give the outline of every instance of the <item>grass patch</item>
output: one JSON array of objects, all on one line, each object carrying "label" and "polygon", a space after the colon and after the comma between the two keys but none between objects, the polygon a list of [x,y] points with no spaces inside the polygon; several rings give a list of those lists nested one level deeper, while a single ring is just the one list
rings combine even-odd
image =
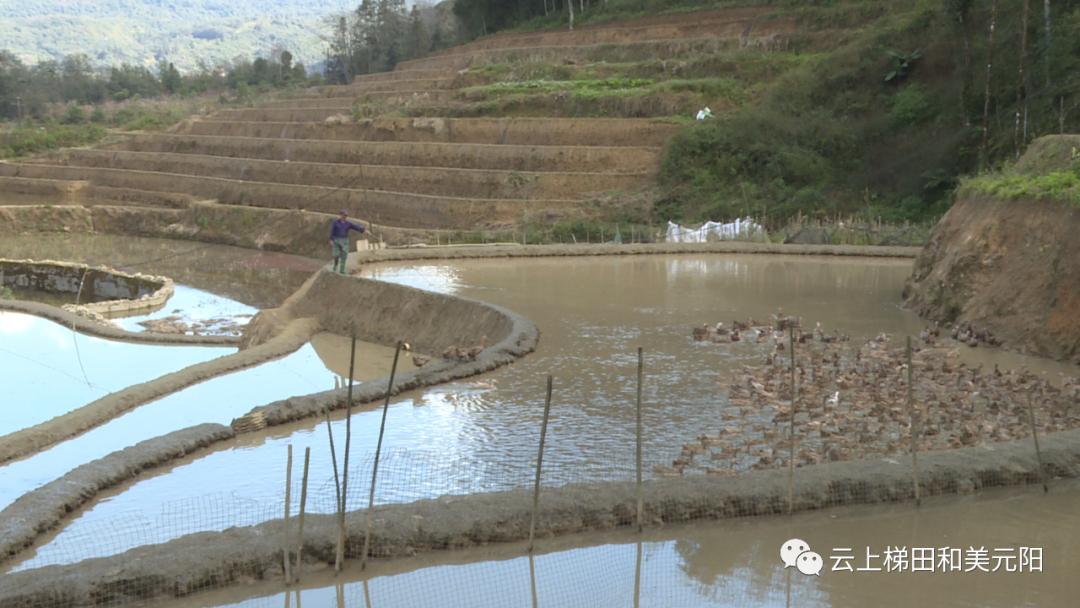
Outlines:
[{"label": "grass patch", "polygon": [[0,130],[0,158],[16,158],[66,147],[90,145],[99,141],[106,135],[106,131],[102,126],[91,124],[83,124],[71,125],[51,121],[37,124],[28,123]]},{"label": "grass patch", "polygon": [[1054,170],[1042,175],[1034,175],[1011,172],[984,175],[964,180],[961,185],[961,193],[976,193],[1010,201],[1021,200],[1051,200],[1067,203],[1080,208],[1080,164],[1070,170]]}]

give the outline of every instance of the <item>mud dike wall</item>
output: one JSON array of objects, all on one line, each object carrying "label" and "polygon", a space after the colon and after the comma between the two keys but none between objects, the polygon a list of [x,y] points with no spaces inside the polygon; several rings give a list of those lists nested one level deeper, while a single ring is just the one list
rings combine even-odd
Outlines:
[{"label": "mud dike wall", "polygon": [[[213,588],[283,576],[282,550],[286,529],[282,519],[252,526],[186,536],[163,544],[137,548],[116,556],[16,573],[0,578],[0,607],[64,607],[125,604],[156,598],[177,598]],[[687,521],[786,514],[790,491],[795,512],[845,505],[901,502],[914,497],[910,470],[892,459],[878,459],[798,467],[791,485],[785,470],[758,471],[734,477],[694,476],[648,480],[642,487],[644,523],[651,526]],[[405,557],[423,551],[452,549],[528,539],[533,505],[532,492],[519,490],[433,499],[375,508],[371,555],[379,557]],[[991,486],[1033,483],[1041,478],[1039,463],[1028,441],[923,454],[920,481],[922,496],[965,494]],[[538,538],[633,525],[636,519],[637,486],[630,481],[571,485],[543,490],[535,524]],[[334,561],[336,534],[334,516],[309,514],[302,542],[294,536],[290,548],[303,547],[303,570],[325,569]],[[1043,470],[1061,477],[1080,476],[1080,431],[1070,431],[1043,437]],[[346,522],[346,558],[360,558],[366,530],[367,511],[349,512]]]},{"label": "mud dike wall", "polygon": [[[508,363],[534,350],[539,335],[533,323],[500,307],[401,286],[339,275],[324,271],[316,274],[280,308],[260,313],[248,327],[246,348],[238,354],[203,363],[115,394],[67,415],[88,418],[79,429],[98,424],[146,400],[134,401],[129,392],[172,392],[196,381],[255,364],[297,349],[319,329],[347,334],[354,331],[366,341],[391,344],[404,338],[412,342],[415,351],[439,352],[448,345],[475,345],[485,335],[490,345],[470,361],[437,360],[418,370],[398,374],[391,393],[395,393],[479,374]],[[60,478],[22,496],[0,513],[0,561],[18,553],[103,491],[126,482],[144,470],[157,467],[257,428],[282,424],[346,407],[346,389],[285,399],[255,408],[228,427],[212,424],[194,426],[148,440],[77,467]],[[0,606],[79,605],[110,603],[109,593],[94,592],[93,599],[52,599],[17,599],[0,595]],[[382,378],[354,388],[353,404],[373,403],[386,395],[388,379]],[[10,436],[17,453],[7,454],[8,458],[25,455],[67,436],[35,437]],[[63,583],[55,587],[63,598],[75,598]]]}]

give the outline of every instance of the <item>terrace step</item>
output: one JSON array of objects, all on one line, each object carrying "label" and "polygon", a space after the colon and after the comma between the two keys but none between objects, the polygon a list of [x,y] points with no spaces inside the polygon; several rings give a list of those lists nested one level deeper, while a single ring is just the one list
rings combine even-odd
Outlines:
[{"label": "terrace step", "polygon": [[451,77],[420,79],[407,79],[376,81],[366,81],[354,82],[348,85],[331,85],[314,87],[297,91],[297,97],[354,97],[361,93],[382,92],[409,92],[421,90],[433,90],[454,89],[456,80],[456,74]]},{"label": "terrace step", "polygon": [[392,101],[405,100],[435,102],[442,102],[452,100],[458,92],[453,90],[419,89],[415,90],[391,91],[381,91],[367,92],[356,90],[349,96],[326,97],[322,96],[312,97],[296,97],[269,101],[259,105],[264,108],[275,108],[298,109],[320,108],[335,109],[340,112],[350,112],[355,102],[370,101]]},{"label": "terrace step", "polygon": [[583,199],[592,194],[635,189],[647,183],[649,175],[642,173],[582,173],[495,171],[465,169],[274,161],[190,154],[77,149],[64,152],[61,162],[67,165],[170,173],[223,178],[235,180],[338,187],[486,199]]},{"label": "terrace step", "polygon": [[352,84],[357,85],[365,83],[381,82],[399,80],[417,80],[441,78],[449,75],[446,70],[438,69],[397,69],[392,71],[358,75],[353,78]]},{"label": "terrace step", "polygon": [[221,204],[283,209],[300,209],[332,214],[347,208],[352,215],[377,224],[438,229],[473,229],[511,225],[530,215],[556,218],[565,215],[580,216],[586,214],[592,206],[581,201],[563,200],[477,199],[343,188],[233,180],[213,177],[107,168],[28,163],[0,163],[0,176],[89,181],[98,186],[193,195],[205,199],[217,199]]},{"label": "terrace step", "polygon": [[670,60],[697,55],[731,51],[741,48],[743,42],[738,38],[703,37],[694,39],[641,41],[632,43],[571,46],[553,45],[549,46],[484,49],[461,55],[433,56],[412,61],[423,62],[425,69],[437,69],[452,73],[458,73],[466,69],[501,63],[536,63],[559,64],[566,63],[581,64],[607,62],[616,63],[651,60],[660,57]]},{"label": "terrace step", "polygon": [[21,177],[17,177],[0,174],[0,205],[11,205],[61,203],[71,202],[78,199],[82,190],[86,188],[87,183],[64,180]]},{"label": "terrace step", "polygon": [[190,121],[183,127],[182,134],[212,136],[355,141],[379,141],[469,143],[509,145],[632,146],[662,146],[679,127],[675,123],[649,119],[505,118],[433,118],[376,118],[329,125],[324,122],[287,122],[204,120]]},{"label": "terrace step", "polygon": [[[673,13],[628,21],[619,21],[585,26],[572,30],[560,28],[530,32],[505,32],[488,36],[429,55],[430,57],[466,54],[479,50],[548,46],[574,46],[704,37],[748,37],[756,27],[767,27],[774,30],[780,25],[794,25],[789,22],[764,19],[773,9],[766,7],[749,7],[707,11],[697,11],[686,13]],[[401,69],[412,69],[417,59],[398,63]]]},{"label": "terrace step", "polygon": [[658,169],[660,148],[620,146],[539,146],[381,141],[343,141],[225,137],[167,134],[146,134],[136,136],[123,144],[123,149],[146,152],[179,153],[255,159],[367,165],[388,165],[517,171],[652,173]]}]

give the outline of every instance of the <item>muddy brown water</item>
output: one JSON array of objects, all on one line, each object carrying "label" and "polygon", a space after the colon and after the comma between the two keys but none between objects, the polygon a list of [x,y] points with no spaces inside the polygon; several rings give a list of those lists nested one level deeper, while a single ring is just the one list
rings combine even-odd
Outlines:
[{"label": "muddy brown water", "polygon": [[[414,266],[382,265],[364,269],[364,275],[502,304],[534,320],[542,333],[537,352],[514,364],[481,377],[396,397],[389,411],[377,502],[409,501],[424,497],[508,489],[530,485],[542,410],[544,375],[555,374],[555,393],[545,461],[544,484],[558,485],[573,481],[630,479],[633,473],[635,348],[646,346],[645,427],[646,476],[652,475],[652,465],[669,464],[687,440],[718,428],[728,376],[741,365],[757,363],[768,345],[693,343],[689,329],[701,323],[754,317],[765,320],[778,307],[862,339],[882,332],[917,333],[922,323],[899,306],[899,293],[910,270],[910,261],[774,256],[682,255],[656,256],[465,261]],[[158,542],[187,533],[250,523],[252,517],[278,517],[286,446],[312,447],[312,511],[332,510],[332,475],[324,425],[315,419],[234,440],[136,481],[84,510],[25,567],[109,554],[141,542]],[[370,478],[370,457],[378,437],[379,411],[367,405],[353,417],[354,480]],[[1071,368],[982,348],[969,352],[1002,365],[1024,364],[1049,375]],[[350,504],[358,506],[368,490],[365,482],[350,483]],[[339,362],[330,367],[340,370],[347,347],[324,348],[314,347]],[[125,540],[117,545],[99,542],[101,529]],[[117,526],[139,520],[138,532],[119,532]],[[332,427],[341,441],[344,423],[339,413]]]},{"label": "muddy brown water", "polygon": [[[302,605],[339,608],[457,606],[500,608],[513,606],[604,607],[758,607],[841,608],[929,606],[967,608],[1074,607],[1080,594],[1080,555],[1073,549],[1080,532],[1080,482],[1066,481],[1055,484],[1048,495],[1035,487],[991,490],[976,496],[931,499],[917,509],[912,505],[843,507],[786,518],[765,518],[710,522],[646,531],[641,535],[625,531],[540,540],[531,562],[522,543],[424,555],[415,558],[370,562],[366,573],[354,565],[335,580],[331,572],[310,573],[286,595],[278,583],[261,583],[248,588],[232,588],[165,605],[181,607],[256,608]],[[1005,563],[990,559],[989,570],[1002,563],[998,572],[943,572],[935,562],[933,572],[912,572],[909,564],[903,571],[861,572],[833,571],[838,555],[855,554],[854,569],[866,566],[866,551],[882,557],[888,547],[911,549],[941,548],[986,549],[990,555],[1006,555],[1024,546],[1042,550],[1042,572],[1005,572]],[[791,538],[802,539],[823,556],[826,565],[819,578],[783,567],[778,549]],[[870,558],[871,567],[882,567],[884,558]]]}]

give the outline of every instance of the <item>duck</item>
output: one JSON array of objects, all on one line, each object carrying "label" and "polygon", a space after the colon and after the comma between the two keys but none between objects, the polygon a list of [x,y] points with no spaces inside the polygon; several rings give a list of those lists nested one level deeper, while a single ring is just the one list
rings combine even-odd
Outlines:
[{"label": "duck", "polygon": [[486,335],[482,335],[479,344],[473,347],[466,350],[465,355],[468,360],[475,360],[482,352],[486,347],[486,342],[487,338]]},{"label": "duck", "polygon": [[692,332],[692,336],[695,341],[704,341],[708,337],[709,333],[709,328],[708,324],[704,324],[700,327],[693,328]]}]

